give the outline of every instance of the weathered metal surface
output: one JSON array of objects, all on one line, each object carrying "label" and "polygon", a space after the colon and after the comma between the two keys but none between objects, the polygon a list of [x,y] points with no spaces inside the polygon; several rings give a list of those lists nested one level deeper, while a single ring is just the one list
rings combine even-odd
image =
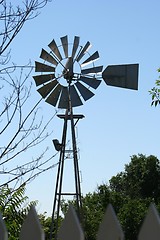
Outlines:
[{"label": "weathered metal surface", "polygon": [[82,49],[76,59],[78,61],[78,63],[81,59],[85,54],[91,46],[90,42],[88,41]]},{"label": "weathered metal surface", "polygon": [[62,59],[62,57],[57,45],[54,39],[53,39],[51,43],[48,45],[49,47],[53,52],[59,60],[60,62]]},{"label": "weathered metal surface", "polygon": [[83,66],[84,66],[98,59],[99,59],[99,54],[97,50],[95,53],[94,53],[87,59],[80,65]]},{"label": "weathered metal surface", "polygon": [[138,71],[139,65],[137,64],[127,64],[125,65],[111,65],[109,66],[103,71],[102,76],[107,85],[118,87],[126,88],[129,89],[138,90]]},{"label": "weathered metal surface", "polygon": [[89,99],[94,96],[94,93],[92,92],[84,86],[79,82],[76,82],[75,85],[78,89],[81,95],[86,102],[88,99]]},{"label": "weathered metal surface", "polygon": [[55,68],[51,66],[38,62],[35,62],[35,72],[53,72],[51,73],[55,72]]},{"label": "weathered metal surface", "polygon": [[86,74],[95,73],[96,74],[97,73],[101,73],[103,68],[103,66],[96,66],[98,67],[94,67],[86,69],[82,69],[81,72],[82,74]]},{"label": "weathered metal surface", "polygon": [[46,102],[54,106],[56,106],[61,92],[62,90],[62,86],[59,84],[58,84],[51,93],[46,100]]},{"label": "weathered metal surface", "polygon": [[100,85],[101,81],[102,80],[97,80],[97,79],[92,77],[88,78],[90,77],[81,76],[79,80],[80,81],[84,82],[86,84],[91,87],[95,89],[98,89],[96,88]]},{"label": "weathered metal surface", "polygon": [[35,80],[36,86],[38,86],[52,80],[55,78],[55,74],[45,74],[41,75],[33,76],[34,80]]},{"label": "weathered metal surface", "polygon": [[61,37],[61,41],[63,48],[66,59],[68,56],[68,39],[67,35],[63,37]]},{"label": "weathered metal surface", "polygon": [[53,81],[49,83],[48,83],[37,90],[41,95],[43,98],[47,97],[47,95],[51,93],[51,92],[58,83],[57,80],[55,80]]},{"label": "weathered metal surface", "polygon": [[70,88],[70,94],[72,107],[76,107],[82,105],[83,105],[83,104],[80,98],[78,93],[77,92],[77,91],[74,86],[73,84]]},{"label": "weathered metal surface", "polygon": [[77,36],[76,37],[75,35],[74,40],[72,51],[72,55],[71,53],[72,58],[74,58],[79,45],[80,38]]}]

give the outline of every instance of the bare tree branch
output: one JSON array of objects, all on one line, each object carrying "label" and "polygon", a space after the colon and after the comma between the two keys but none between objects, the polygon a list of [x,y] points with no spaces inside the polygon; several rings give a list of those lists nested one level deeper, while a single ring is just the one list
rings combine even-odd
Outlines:
[{"label": "bare tree branch", "polygon": [[8,55],[2,56],[3,53],[7,50],[11,43],[17,35],[22,28],[26,21],[31,20],[39,15],[39,10],[43,8],[48,2],[51,2],[51,0],[26,0],[19,3],[19,5],[15,5],[12,0],[12,2],[7,0],[0,1],[0,48],[1,64],[5,64],[6,62],[9,57]]},{"label": "bare tree branch", "polygon": [[[37,157],[30,161],[23,163],[25,162],[19,164],[19,159],[25,157],[26,152],[40,144],[48,137],[52,134],[52,130],[48,132],[49,127],[57,112],[56,110],[53,115],[47,121],[43,119],[43,116],[39,114],[40,108],[40,104],[43,99],[38,100],[32,107],[27,107],[32,105],[29,103],[32,89],[32,84],[26,83],[30,76],[32,72],[32,68],[28,70],[28,74],[23,68],[19,68],[20,73],[18,79],[18,72],[16,72],[16,76],[15,80],[10,72],[6,72],[6,78],[3,77],[3,88],[1,88],[1,92],[4,92],[5,95],[1,102],[4,106],[0,115],[0,130],[1,128],[0,137],[1,142],[0,149],[0,174],[8,177],[3,180],[0,180],[0,186],[11,183],[17,183],[21,184],[21,182],[29,182],[37,176],[42,172],[44,172],[53,167],[53,164],[48,165],[48,161],[43,160],[44,156],[48,149],[48,148],[40,153]],[[9,89],[9,95],[7,98],[5,89]],[[1,140],[3,139],[8,139],[5,141]],[[26,107],[29,109],[26,111]],[[25,179],[26,174],[27,178]],[[18,69],[14,70],[18,71]],[[43,165],[43,169],[41,168]]]},{"label": "bare tree branch", "polygon": [[39,11],[51,0],[25,0],[16,5],[12,2],[7,0],[1,0],[0,3],[0,78],[0,155],[0,172],[1,176],[0,181],[0,187],[8,184],[12,186],[13,191],[22,185],[28,183],[40,174],[58,165],[52,161],[55,155],[49,156],[48,153],[48,145],[42,148],[40,147],[47,138],[52,134],[52,130],[50,130],[50,125],[57,112],[56,112],[46,120],[41,113],[41,108],[40,106],[42,99],[36,100],[32,98],[32,83],[29,79],[34,68],[31,63],[19,65],[15,64],[10,64],[10,55],[11,53],[9,48],[12,42],[22,28],[26,21],[32,20],[39,15]]}]

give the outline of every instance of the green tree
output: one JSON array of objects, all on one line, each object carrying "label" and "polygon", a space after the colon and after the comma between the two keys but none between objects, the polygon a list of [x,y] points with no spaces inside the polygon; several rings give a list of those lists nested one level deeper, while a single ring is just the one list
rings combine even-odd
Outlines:
[{"label": "green tree", "polygon": [[7,186],[9,185],[6,185],[0,189],[0,211],[2,215],[6,225],[8,231],[8,235],[10,240],[14,240],[19,239],[19,235],[22,224],[29,210],[31,205],[36,205],[37,203],[36,201],[30,202],[29,203],[28,198],[29,197],[25,196],[25,185],[24,185],[15,191],[14,191]]},{"label": "green tree", "polygon": [[[98,229],[99,223],[101,220],[105,210],[107,206],[110,201],[110,191],[106,184],[98,186],[97,185],[97,189],[92,193],[90,193],[90,192],[83,197],[82,198],[83,211],[82,214],[82,225],[85,235],[85,239],[90,240],[94,240]],[[61,202],[61,208],[62,212],[64,215],[64,217],[67,212],[70,204],[72,204],[73,205],[75,210],[76,210],[76,200],[72,200],[66,201],[63,199]]]},{"label": "green tree", "polygon": [[[155,202],[159,210],[160,208],[160,162],[157,157],[153,156],[146,156],[142,154],[138,155],[133,155],[129,164],[126,164],[124,171],[119,173],[111,178],[108,185],[104,184],[98,186],[94,192],[86,194],[82,199],[84,220],[84,227],[85,231],[86,239],[91,240],[95,240],[98,228],[108,204],[111,203],[115,211],[125,233],[125,240],[135,240],[138,234],[141,225],[149,206],[151,202]],[[67,203],[63,203],[65,211],[67,210]]]},{"label": "green tree", "polygon": [[122,194],[131,198],[137,199],[138,198],[143,199],[147,198],[151,198],[156,202],[158,202],[160,198],[160,163],[157,157],[153,156],[152,155],[147,157],[142,154],[138,154],[140,155],[134,155],[131,157],[131,161],[130,163],[125,165],[125,171],[120,173],[110,179],[110,187],[112,191],[120,192]]},{"label": "green tree", "polygon": [[50,239],[50,230],[52,219],[51,217],[47,217],[46,214],[47,213],[42,213],[44,214],[41,214],[38,216],[41,224],[43,228],[45,235],[45,239],[48,240]]},{"label": "green tree", "polygon": [[[159,79],[155,81],[155,87],[154,87],[148,92],[151,94],[152,100],[151,105],[154,105],[155,107],[160,104],[160,76]],[[156,71],[160,72],[160,68]]]},{"label": "green tree", "polygon": [[[50,217],[46,216],[46,213],[44,213],[39,215],[38,214],[39,219],[45,234],[45,238],[46,240],[50,240],[50,232],[52,221],[52,217]],[[60,215],[59,217],[58,224],[58,228],[59,228],[62,222],[63,219]],[[54,227],[52,235],[52,239],[56,238],[55,237],[55,224]],[[56,221],[56,219],[53,220]]]},{"label": "green tree", "polygon": [[[109,182],[110,184],[109,186],[113,196],[114,193],[119,193],[121,196],[121,205],[119,209],[116,209],[117,215],[123,227],[125,233],[126,239],[132,240],[136,239],[138,233],[143,219],[150,204],[152,202],[156,203],[158,208],[160,204],[160,162],[157,157],[151,155],[146,157],[145,155],[141,154],[137,155],[133,155],[129,164],[126,164],[124,171],[119,173],[115,176],[111,178]],[[118,203],[115,201],[113,205],[115,207]]]},{"label": "green tree", "polygon": [[105,210],[107,206],[110,201],[110,191],[107,186],[107,185],[103,184],[105,185],[98,186],[96,190],[92,193],[88,193],[82,200],[83,210],[83,215],[84,223],[83,221],[84,226],[85,236],[87,240],[91,240],[95,239],[96,234],[99,226],[99,224],[103,216]]},{"label": "green tree", "polygon": [[117,213],[117,216],[120,222],[124,232],[126,240],[133,240],[137,239],[138,234],[143,220],[147,212],[149,206],[151,202],[151,200],[150,198],[144,199],[135,199],[127,198],[123,203],[121,207]]}]

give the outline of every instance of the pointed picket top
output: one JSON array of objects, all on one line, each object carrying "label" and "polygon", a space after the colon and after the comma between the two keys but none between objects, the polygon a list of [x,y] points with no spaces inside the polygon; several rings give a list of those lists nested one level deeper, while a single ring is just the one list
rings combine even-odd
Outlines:
[{"label": "pointed picket top", "polygon": [[27,217],[26,218],[22,226],[22,228],[20,234],[20,240],[44,240],[44,233],[41,226],[35,209],[34,206],[31,206],[30,210]]},{"label": "pointed picket top", "polygon": [[58,233],[58,239],[61,240],[84,240],[84,234],[79,221],[75,211],[72,205],[70,205],[69,209],[66,215],[64,220],[63,220],[62,224]]},{"label": "pointed picket top", "polygon": [[109,204],[107,208],[104,216],[99,228],[97,236],[97,240],[122,240],[124,239],[124,235],[122,229],[114,211],[114,210],[111,204]]},{"label": "pointed picket top", "polygon": [[138,240],[151,240],[149,239],[155,240],[159,240],[160,238],[160,219],[159,214],[154,204],[152,203],[149,208],[148,212],[141,227],[140,232],[138,236]]},{"label": "pointed picket top", "polygon": [[5,223],[4,223],[1,213],[0,214],[0,240],[7,240],[8,239],[8,235]]}]

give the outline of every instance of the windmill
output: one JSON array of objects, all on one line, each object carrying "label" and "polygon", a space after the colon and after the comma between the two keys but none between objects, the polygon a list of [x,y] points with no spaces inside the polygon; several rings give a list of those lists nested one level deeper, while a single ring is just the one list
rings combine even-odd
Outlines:
[{"label": "windmill", "polygon": [[[80,46],[80,38],[77,36],[74,37],[73,43],[69,43],[68,36],[60,37],[60,45],[57,45],[54,39],[48,44],[49,51],[42,49],[40,57],[44,62],[35,62],[35,71],[41,73],[33,77],[38,88],[37,90],[45,101],[55,107],[66,110],[64,114],[59,114],[58,117],[64,120],[62,139],[61,143],[55,139],[53,140],[56,150],[60,152],[59,157],[59,162],[56,182],[54,203],[53,204],[53,219],[57,213],[56,217],[58,220],[60,209],[61,195],[74,195],[76,200],[77,209],[77,213],[80,219],[82,218],[82,207],[81,194],[80,179],[75,131],[75,127],[78,121],[84,117],[82,114],[73,114],[73,108],[83,105],[85,101],[94,96],[94,92],[98,87],[103,79],[107,85],[136,90],[138,89],[138,64],[113,65],[107,66],[103,71],[103,66],[96,66],[95,62],[99,57],[98,50],[92,54],[88,53],[91,46],[91,44],[88,40],[84,46]],[[68,193],[62,192],[63,178],[65,160],[67,131],[68,129],[68,123],[70,123],[72,143],[73,163],[74,168],[75,193]],[[58,222],[56,224],[56,228],[57,230]]]}]

